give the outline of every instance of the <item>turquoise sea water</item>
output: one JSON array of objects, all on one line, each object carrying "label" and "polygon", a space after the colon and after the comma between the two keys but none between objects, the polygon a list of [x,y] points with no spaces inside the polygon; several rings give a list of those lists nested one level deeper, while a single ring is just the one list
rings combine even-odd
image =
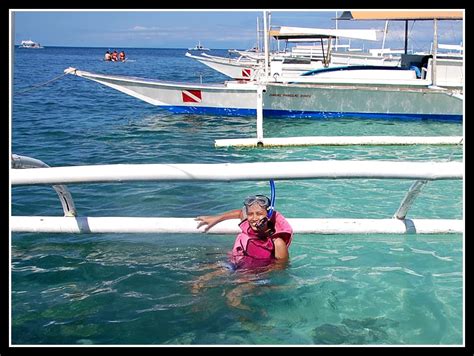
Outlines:
[{"label": "turquoise sea water", "polygon": [[[403,345],[459,345],[463,343],[463,236],[459,234],[439,235],[295,235],[290,251],[290,263],[286,269],[243,275],[231,273],[215,263],[224,261],[233,243],[234,236],[198,234],[55,234],[11,233],[11,341],[13,345]],[[170,80],[220,82],[227,78],[185,56],[185,49],[127,49],[128,63],[110,63],[101,61],[105,48],[47,48],[40,50],[15,49],[11,141],[12,153],[34,157],[52,166],[130,163],[203,163],[322,160],[463,161],[463,146],[372,146],[271,148],[259,149],[216,149],[213,140],[255,136],[255,118],[181,115],[171,113],[88,80],[68,75],[45,85],[39,85],[59,76],[70,66],[84,70]],[[240,207],[245,196],[257,193],[270,194],[268,182],[155,182],[69,185],[79,216],[108,216],[192,217],[213,214]],[[287,217],[391,218],[413,181],[372,179],[318,180],[276,181],[276,208]],[[265,136],[359,135],[411,135],[416,136],[463,135],[463,125],[444,122],[368,120],[360,118],[315,120],[269,119],[264,122]],[[409,212],[408,218],[463,219],[463,184],[461,180],[429,181]],[[53,188],[45,186],[16,186],[11,188],[11,215],[63,216],[61,205]],[[193,282],[210,271],[223,271],[194,294]],[[242,308],[231,306],[235,296],[240,297]],[[213,54],[226,55],[222,49]]]}]

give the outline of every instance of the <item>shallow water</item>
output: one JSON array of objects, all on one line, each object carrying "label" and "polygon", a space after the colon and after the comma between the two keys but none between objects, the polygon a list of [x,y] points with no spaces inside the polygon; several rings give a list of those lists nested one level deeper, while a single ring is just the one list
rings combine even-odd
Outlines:
[{"label": "shallow water", "polygon": [[[290,249],[290,263],[286,269],[244,276],[224,270],[197,293],[192,292],[193,283],[206,272],[220,270],[214,263],[224,261],[233,244],[233,236],[197,234],[94,234],[86,235],[11,233],[11,344],[78,345],[170,345],[194,344],[305,345],[373,344],[380,345],[458,345],[463,343],[463,236],[459,234],[441,235],[296,235]],[[13,153],[37,158],[52,166],[129,163],[203,163],[322,160],[344,160],[443,161],[463,159],[463,146],[333,146],[253,149],[214,149],[214,140],[255,136],[255,118],[176,115],[82,78],[67,75],[48,84],[32,87],[60,76],[69,65],[83,70],[173,80],[219,82],[226,78],[185,56],[185,49],[127,49],[128,63],[110,63],[101,61],[105,48],[48,48],[33,51],[15,49],[11,146]],[[245,195],[270,192],[268,181],[256,182],[159,182],[68,185],[80,216],[127,216],[194,217],[239,208]],[[276,181],[276,208],[287,217],[390,218],[413,181],[372,179],[318,180]],[[264,123],[265,136],[356,135],[463,135],[463,125],[444,122],[368,120],[360,118],[315,120],[268,119]],[[408,218],[463,219],[463,182],[458,180],[429,181],[409,212]],[[63,215],[55,190],[45,186],[11,187],[11,215]],[[242,309],[231,305],[231,299],[240,293]]]}]

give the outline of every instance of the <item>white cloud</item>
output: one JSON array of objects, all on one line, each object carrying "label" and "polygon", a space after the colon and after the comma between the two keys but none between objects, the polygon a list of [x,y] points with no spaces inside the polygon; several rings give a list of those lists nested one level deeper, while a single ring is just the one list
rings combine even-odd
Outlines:
[{"label": "white cloud", "polygon": [[147,29],[146,27],[140,26],[135,26],[129,30],[136,31],[146,31]]}]

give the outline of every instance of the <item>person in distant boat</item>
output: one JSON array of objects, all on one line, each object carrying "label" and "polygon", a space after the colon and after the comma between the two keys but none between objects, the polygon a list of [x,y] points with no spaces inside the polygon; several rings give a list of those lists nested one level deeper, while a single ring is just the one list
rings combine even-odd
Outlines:
[{"label": "person in distant boat", "polygon": [[[229,263],[225,266],[232,271],[250,271],[273,265],[277,268],[284,267],[288,261],[289,257],[288,249],[292,241],[293,229],[281,213],[274,211],[269,198],[263,195],[256,195],[245,198],[243,209],[232,210],[215,216],[199,216],[194,219],[199,222],[197,228],[205,226],[204,233],[215,225],[225,220],[232,219],[240,219],[239,227],[241,231],[236,238],[232,250],[229,254]],[[203,284],[226,270],[219,269],[200,277],[193,285],[192,292],[196,293],[205,286]],[[238,308],[249,309],[241,305],[240,301],[243,291],[241,287],[227,294],[229,304]],[[251,288],[254,286],[246,286]]]},{"label": "person in distant boat", "polygon": [[124,62],[126,58],[125,53],[123,50],[119,53],[119,60],[122,62]]},{"label": "person in distant boat", "polygon": [[112,57],[109,51],[106,51],[104,58],[105,61],[111,61],[112,59]]},{"label": "person in distant boat", "polygon": [[118,54],[116,50],[115,49],[112,53],[111,58],[112,61],[117,61],[118,59]]}]

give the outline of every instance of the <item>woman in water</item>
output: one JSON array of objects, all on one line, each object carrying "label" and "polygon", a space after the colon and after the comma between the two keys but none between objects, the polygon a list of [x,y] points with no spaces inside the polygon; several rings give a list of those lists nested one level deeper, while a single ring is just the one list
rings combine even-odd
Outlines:
[{"label": "woman in water", "polygon": [[218,223],[228,219],[235,219],[239,218],[241,221],[239,225],[241,232],[236,238],[230,258],[230,262],[233,270],[241,268],[249,268],[267,265],[274,261],[285,262],[289,259],[288,248],[291,243],[293,232],[291,227],[281,213],[273,210],[269,198],[263,195],[256,195],[245,199],[243,208],[226,212],[216,216],[199,216],[195,219],[200,222],[196,228],[206,225],[205,232]]},{"label": "woman in water", "polygon": [[[288,248],[292,242],[293,231],[290,225],[280,212],[274,211],[269,198],[263,195],[255,195],[245,199],[243,208],[226,212],[215,216],[198,216],[195,220],[200,221],[197,227],[206,226],[204,230],[206,232],[215,225],[225,220],[239,218],[241,221],[239,225],[241,232],[237,235],[232,250],[229,255],[229,263],[227,267],[233,271],[253,271],[276,263],[276,267],[284,267],[289,258]],[[200,277],[193,285],[192,292],[197,293],[203,287],[205,282],[218,275],[224,271],[220,269]],[[240,301],[243,291],[242,288],[233,291],[226,296],[231,305],[242,308]]]}]

